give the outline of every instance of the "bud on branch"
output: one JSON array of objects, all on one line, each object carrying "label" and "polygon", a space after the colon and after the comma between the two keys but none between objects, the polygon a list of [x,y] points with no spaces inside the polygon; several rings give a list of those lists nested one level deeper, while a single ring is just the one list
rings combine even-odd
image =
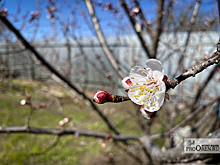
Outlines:
[{"label": "bud on branch", "polygon": [[94,94],[94,97],[93,101],[99,104],[102,104],[106,102],[112,102],[116,103],[121,102],[128,100],[130,100],[130,98],[129,97],[125,97],[116,95],[109,94],[108,92],[104,91],[99,91]]}]

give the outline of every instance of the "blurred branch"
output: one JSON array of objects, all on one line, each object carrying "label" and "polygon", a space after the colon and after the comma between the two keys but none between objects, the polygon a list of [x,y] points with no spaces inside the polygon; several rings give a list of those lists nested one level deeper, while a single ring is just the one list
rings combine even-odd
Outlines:
[{"label": "blurred branch", "polygon": [[193,103],[194,104],[196,104],[200,97],[203,91],[210,81],[211,81],[217,70],[220,66],[219,64],[217,65],[216,65],[210,73],[209,75],[204,82],[202,86],[200,86],[196,95],[195,100]]},{"label": "blurred branch", "polygon": [[45,149],[44,151],[36,153],[32,153],[29,155],[38,155],[43,154],[51,150],[55,147],[56,147],[60,139],[60,136],[58,135],[55,140],[52,144],[52,145]]},{"label": "blurred branch", "polygon": [[120,134],[120,133],[116,126],[103,114],[93,102],[93,101],[88,98],[84,93],[80,91],[67,79],[61,74],[58,72],[57,72],[55,68],[51,65],[36,51],[34,47],[29,44],[15,27],[9,22],[7,18],[1,15],[0,14],[0,18],[3,23],[12,31],[23,44],[26,48],[27,49],[31,51],[42,64],[43,65],[57,77],[61,82],[65,84],[64,86],[68,86],[68,87],[76,92],[81,95],[84,99],[88,101],[92,107],[106,123],[110,129],[114,131],[116,134]]},{"label": "blurred branch", "polygon": [[200,112],[206,108],[214,104],[214,103],[219,101],[220,100],[220,96],[218,96],[218,97],[213,100],[212,100],[206,104],[200,107],[193,112],[188,116],[180,123],[173,128],[168,132],[160,134],[156,134],[151,136],[151,139],[157,139],[163,137],[168,136],[173,132],[180,127],[184,126],[185,124],[191,120]]},{"label": "blurred branch", "polygon": [[[152,30],[152,26],[148,24],[148,23],[143,13],[141,7],[139,12],[144,25],[146,27],[147,31],[153,40],[154,35]],[[139,6],[140,8],[139,0],[134,0],[135,3],[137,7]]]},{"label": "blurred branch", "polygon": [[157,22],[156,28],[156,32],[154,36],[155,36],[153,42],[153,47],[152,54],[155,58],[157,54],[157,50],[159,42],[160,36],[162,32],[162,21],[164,13],[164,0],[158,0],[157,11],[157,15],[156,24]]},{"label": "blurred branch", "polygon": [[125,1],[124,0],[120,0],[121,5],[123,8],[125,12],[129,18],[129,19],[132,24],[132,26],[138,37],[145,52],[149,58],[156,58],[156,56],[152,55],[149,50],[149,49],[146,44],[144,39],[143,34],[140,30],[140,32],[137,31],[135,27],[136,23],[134,19],[130,14],[130,12]]},{"label": "blurred branch", "polygon": [[218,6],[219,19],[220,22],[220,0],[217,0]]},{"label": "blurred branch", "polygon": [[119,76],[119,77],[124,78],[125,76],[124,74],[120,69],[117,63],[114,58],[113,54],[112,53],[109,49],[107,45],[106,41],[104,37],[100,27],[99,24],[98,20],[95,14],[92,4],[90,0],[85,0],[85,5],[86,3],[87,8],[92,19],[93,24],[96,31],[96,34],[98,38],[103,50],[111,65]]},{"label": "blurred branch", "polygon": [[[77,136],[83,136],[90,137],[106,139],[108,134],[106,133],[101,133],[85,130],[66,129],[48,129],[32,127],[26,128],[28,127],[11,126],[9,127],[0,127],[0,134],[3,133],[21,133],[38,134],[43,134],[60,135],[71,135],[75,134]],[[111,138],[116,141],[123,141],[132,140],[137,141],[139,140],[139,136],[125,135],[110,135]]]},{"label": "blurred branch", "polygon": [[[186,52],[188,44],[189,44],[189,41],[192,30],[193,25],[194,26],[196,19],[197,14],[198,16],[198,12],[201,2],[201,0],[197,0],[197,2],[194,8],[190,21],[190,23],[187,29],[187,36],[183,52],[179,60],[178,65],[179,65],[182,72],[183,72],[184,68],[183,64],[184,60],[184,56]],[[177,67],[175,75],[177,72],[179,67]]]},{"label": "blurred branch", "polygon": [[181,82],[188,78],[193,76],[193,77],[197,74],[201,72],[207,68],[208,67],[214,64],[218,64],[220,61],[220,52],[216,51],[212,54],[214,55],[208,59],[200,64],[197,65],[192,67],[192,68],[184,72],[184,73],[177,77],[172,80],[169,80],[166,84],[166,91],[167,91],[171,88],[173,89]]},{"label": "blurred branch", "polygon": [[[183,151],[184,151],[183,146],[179,147],[174,147],[176,148],[169,149],[165,151],[161,151],[152,141],[152,139],[148,136],[142,136],[140,139],[141,142],[143,146],[150,155],[152,159],[156,161],[161,163],[162,162],[174,162],[176,163],[182,161],[180,160],[191,156],[193,154],[184,154]],[[204,138],[216,138],[220,137],[220,129],[218,129],[218,130],[212,133],[211,133],[207,136]],[[196,157],[195,158],[196,160]]]}]

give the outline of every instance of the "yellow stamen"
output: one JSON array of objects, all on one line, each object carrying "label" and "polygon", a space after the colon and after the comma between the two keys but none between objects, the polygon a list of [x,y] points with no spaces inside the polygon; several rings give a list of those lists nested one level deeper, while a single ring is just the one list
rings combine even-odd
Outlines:
[{"label": "yellow stamen", "polygon": [[149,92],[149,89],[147,88],[144,89]]},{"label": "yellow stamen", "polygon": [[134,90],[132,89],[129,91],[134,92]]},{"label": "yellow stamen", "polygon": [[134,77],[131,77],[131,79],[134,79]]},{"label": "yellow stamen", "polygon": [[145,106],[148,106],[147,102],[146,104],[145,102]]},{"label": "yellow stamen", "polygon": [[131,86],[133,86],[132,82],[130,85]]},{"label": "yellow stamen", "polygon": [[130,86],[130,88],[133,88],[133,86]]},{"label": "yellow stamen", "polygon": [[146,98],[141,99],[144,101],[145,99]]},{"label": "yellow stamen", "polygon": [[148,92],[144,92],[144,95],[148,94],[146,93]]},{"label": "yellow stamen", "polygon": [[137,83],[136,81],[136,85],[140,85]]},{"label": "yellow stamen", "polygon": [[136,90],[139,90],[139,88],[136,88]]},{"label": "yellow stamen", "polygon": [[141,100],[139,103],[141,104]]},{"label": "yellow stamen", "polygon": [[153,92],[155,90],[151,89],[150,88],[150,92]]},{"label": "yellow stamen", "polygon": [[134,95],[135,99],[137,96],[138,95]]},{"label": "yellow stamen", "polygon": [[144,72],[146,71],[142,71],[142,74],[146,73]]},{"label": "yellow stamen", "polygon": [[149,97],[150,96],[145,97],[148,99]]},{"label": "yellow stamen", "polygon": [[153,102],[152,105],[155,105],[155,102]]},{"label": "yellow stamen", "polygon": [[142,91],[141,93],[140,91],[140,95],[143,95]]},{"label": "yellow stamen", "polygon": [[150,80],[145,80],[148,82],[150,82]]}]

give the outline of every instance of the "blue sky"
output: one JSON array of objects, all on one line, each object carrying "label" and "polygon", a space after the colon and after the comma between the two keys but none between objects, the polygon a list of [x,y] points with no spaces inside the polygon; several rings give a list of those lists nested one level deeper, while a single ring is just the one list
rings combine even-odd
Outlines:
[{"label": "blue sky", "polygon": [[[11,22],[19,29],[22,24],[22,18],[26,13],[29,19],[31,11],[36,11],[37,7],[36,6],[36,2],[39,1],[41,11],[41,15],[39,25],[40,25],[37,34],[36,38],[39,39],[42,37],[42,33],[48,37],[52,37],[54,36],[63,38],[61,27],[58,23],[57,26],[57,30],[54,34],[53,29],[49,19],[47,17],[46,8],[49,4],[47,0],[2,0],[3,7],[8,9],[9,16],[8,17]],[[75,0],[66,0],[66,1],[72,4],[71,8],[66,7],[68,6],[64,2],[65,0],[55,0],[58,2],[56,6],[63,11],[55,14],[59,15],[63,19],[67,21],[70,20],[71,15],[70,14],[70,10],[73,10],[75,13],[75,20],[77,20],[77,26],[75,29],[75,34],[77,37],[84,36],[91,36],[93,35],[82,17],[75,4]],[[117,35],[117,29],[119,25],[119,21],[118,20],[121,13],[114,15],[108,11],[104,11],[99,7],[95,7],[97,16],[100,21],[101,26],[106,36],[107,35]],[[140,1],[142,9],[147,16],[148,21],[153,21],[155,17],[156,11],[156,2],[152,0],[142,0]],[[29,23],[28,22],[24,28],[21,31],[24,36],[30,40],[33,36],[34,32],[34,27]],[[215,1],[211,0],[201,1],[205,4],[201,6],[200,10],[209,11],[209,9],[211,13],[211,3]],[[123,21],[120,22],[120,26],[128,27],[127,16],[123,16]],[[120,6],[118,0],[111,0],[114,7]],[[83,11],[87,13],[87,10],[83,2],[81,2],[81,6]],[[179,1],[179,4],[184,3],[190,3],[195,1],[185,0],[187,1]],[[126,27],[125,33],[132,33],[132,28],[130,31]],[[17,15],[17,21],[15,22],[14,15]],[[18,13],[18,7],[20,3],[20,13]],[[108,0],[102,0],[105,5]],[[89,16],[87,20],[90,20]],[[98,2],[98,0],[93,1]]]},{"label": "blue sky", "polygon": [[[23,15],[27,14],[29,19],[30,17],[30,12],[32,11],[36,11],[36,5],[35,0],[3,0],[3,7],[8,9],[8,17],[11,22],[19,29],[21,27]],[[110,12],[108,11],[103,11],[100,7],[96,7],[96,12],[98,17],[100,21],[101,26],[103,30],[106,35],[116,35],[114,31],[110,25],[109,24],[110,21],[112,25],[116,27],[117,27],[118,23],[117,19],[119,14],[117,15],[110,14]],[[41,11],[40,26],[38,33],[39,36],[39,32],[51,32],[52,28],[51,24],[49,19],[47,19],[46,7],[48,6],[48,1],[46,0],[39,0],[37,1],[41,4],[40,7]],[[88,27],[86,23],[85,25],[84,19],[81,16],[74,2],[76,2],[73,0],[69,0],[67,1],[72,3],[72,5],[71,9],[75,11],[76,13],[76,18],[78,26],[77,30],[76,31],[76,35],[80,35],[80,33],[84,35],[85,36],[90,36],[93,34],[92,33]],[[62,12],[63,15],[66,20],[70,19],[70,8],[68,8],[65,4],[63,0],[58,0],[58,6],[61,6]],[[32,37],[31,36],[30,33],[33,33],[33,28],[29,28],[31,24],[26,24],[26,26],[22,29],[22,33],[28,38]],[[147,10],[152,8],[157,3],[153,2],[141,1],[141,3]],[[116,0],[112,0],[113,6],[115,7],[119,6],[118,1]],[[87,10],[83,2],[81,2],[81,6],[84,11],[87,12]],[[148,15],[153,17],[153,13],[149,11]],[[107,4],[105,3],[109,0],[103,0],[103,4]],[[18,7],[20,4],[20,11],[18,14]],[[17,15],[17,21],[15,21],[14,16]],[[98,2],[98,0],[93,1]],[[59,26],[58,24],[58,28],[59,30]],[[126,19],[126,17],[123,18]]]}]

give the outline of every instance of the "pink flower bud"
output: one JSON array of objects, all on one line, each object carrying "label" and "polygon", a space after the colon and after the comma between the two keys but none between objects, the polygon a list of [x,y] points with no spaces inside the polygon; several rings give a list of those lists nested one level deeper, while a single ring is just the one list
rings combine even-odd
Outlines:
[{"label": "pink flower bud", "polygon": [[63,121],[65,123],[67,123],[69,121],[68,118],[64,118]]},{"label": "pink flower bud", "polygon": [[25,97],[27,97],[27,99],[31,99],[31,95],[29,94]]},{"label": "pink flower bud", "polygon": [[59,123],[60,126],[64,126],[64,124],[65,124],[63,120],[62,119]]},{"label": "pink flower bud", "polygon": [[105,148],[106,147],[106,143],[104,141],[101,145],[102,148]]},{"label": "pink flower bud", "polygon": [[46,106],[45,102],[44,104],[43,102],[40,106],[41,108],[45,108]]},{"label": "pink flower bud", "polygon": [[106,137],[106,139],[111,139],[113,137],[109,134],[107,134]]},{"label": "pink flower bud", "polygon": [[111,101],[112,99],[112,95],[108,93],[105,91],[99,91],[94,94],[94,97],[93,101],[99,104],[102,104],[108,101]]}]

